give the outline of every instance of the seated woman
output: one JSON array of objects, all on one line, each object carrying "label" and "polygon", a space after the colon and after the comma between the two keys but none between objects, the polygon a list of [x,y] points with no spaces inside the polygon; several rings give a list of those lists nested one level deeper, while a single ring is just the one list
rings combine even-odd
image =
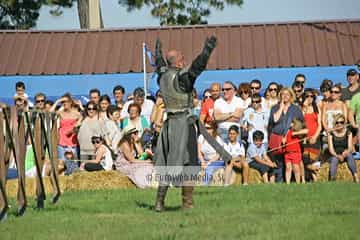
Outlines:
[{"label": "seated woman", "polygon": [[[205,139],[201,134],[198,139],[198,155],[199,161],[201,164],[201,168],[205,170],[205,173],[204,182],[206,185],[210,183],[211,182],[214,171],[220,168],[224,168],[225,166],[224,162],[225,161],[221,160],[220,156],[215,150]],[[212,135],[220,145],[224,146],[224,143],[220,137],[217,133],[217,125],[215,121],[211,121],[213,122],[207,123],[206,122],[205,126],[210,135]]]},{"label": "seated woman", "polygon": [[330,158],[330,180],[336,180],[336,175],[338,163],[346,161],[349,168],[353,176],[354,182],[359,182],[359,177],[358,179],[356,164],[354,159],[352,155],[353,150],[353,146],[352,135],[351,131],[347,129],[345,125],[346,119],[344,115],[340,113],[335,115],[334,120],[334,129],[328,136],[329,151],[332,156]]},{"label": "seated woman", "polygon": [[118,145],[118,156],[115,162],[116,171],[117,170],[129,177],[130,179],[137,187],[142,188],[150,187],[152,183],[149,180],[149,176],[151,176],[154,168],[151,160],[143,160],[143,151],[138,134],[139,132],[138,130],[130,125],[129,125],[123,129],[123,136]]},{"label": "seated woman", "polygon": [[230,163],[227,164],[225,172],[225,185],[229,185],[231,176],[232,170],[234,167],[240,169],[242,169],[243,185],[248,185],[249,170],[249,166],[245,158],[245,149],[243,145],[244,144],[239,143],[238,139],[239,131],[239,127],[235,125],[234,125],[229,128],[228,133],[228,143],[225,144],[225,150],[229,152],[232,156],[233,157]]},{"label": "seated woman", "polygon": [[81,163],[80,168],[82,170],[91,171],[110,170],[112,169],[113,161],[111,153],[109,149],[105,146],[103,137],[97,136],[91,136],[91,141],[95,148],[95,159],[91,160],[86,160]]}]

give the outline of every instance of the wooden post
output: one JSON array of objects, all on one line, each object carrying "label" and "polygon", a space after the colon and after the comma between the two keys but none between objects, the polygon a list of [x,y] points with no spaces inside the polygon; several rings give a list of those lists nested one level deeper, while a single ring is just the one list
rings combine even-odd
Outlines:
[{"label": "wooden post", "polygon": [[[43,153],[41,141],[41,135],[40,122],[36,112],[32,113],[35,118],[34,121],[34,134],[31,128],[32,124],[29,118],[29,114],[30,113],[26,112],[24,113],[27,125],[27,130],[30,140],[31,143],[34,156],[34,160],[36,169],[36,188],[37,204],[37,208],[40,209],[44,208],[44,201],[46,198],[45,190],[42,177],[43,161],[44,163],[43,157]],[[35,134],[35,139],[34,137]]]},{"label": "wooden post", "polygon": [[2,112],[2,109],[0,109],[0,221],[4,220],[6,217],[7,212],[8,208],[8,203],[6,191],[6,179],[7,171],[5,161],[5,145],[4,124],[4,116]]},{"label": "wooden post", "polygon": [[[56,203],[58,201],[61,194],[58,177],[58,168],[57,164],[58,160],[54,158],[57,158],[57,126],[56,121],[57,123],[56,116],[52,114],[51,119],[53,121],[50,121],[50,117],[48,112],[47,114],[40,113],[40,117],[42,134],[45,140],[45,147],[48,152],[50,160],[51,166],[51,176],[53,188],[55,192],[54,197],[53,195],[52,203]],[[51,137],[54,133],[55,137]]]}]

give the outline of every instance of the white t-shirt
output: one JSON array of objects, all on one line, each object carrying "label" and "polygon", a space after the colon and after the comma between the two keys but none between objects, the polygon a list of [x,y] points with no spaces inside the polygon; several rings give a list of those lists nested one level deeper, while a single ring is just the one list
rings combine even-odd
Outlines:
[{"label": "white t-shirt", "polygon": [[253,133],[257,130],[263,131],[264,135],[264,142],[267,142],[268,136],[267,130],[267,126],[269,121],[270,113],[267,109],[263,109],[259,112],[255,111],[255,109],[253,108],[248,108],[244,113],[243,122],[244,124],[251,125],[252,129],[249,131],[248,138],[248,142],[251,143],[253,142],[252,137]]},{"label": "white t-shirt", "polygon": [[255,157],[260,157],[258,158],[263,159],[265,154],[266,154],[266,148],[264,144],[262,144],[258,149],[255,144],[251,143],[248,148],[247,150],[247,154],[246,159],[248,163],[252,163],[250,162],[255,161],[254,158]]},{"label": "white t-shirt", "polygon": [[[154,106],[154,102],[152,100],[146,99],[145,98],[144,102],[141,107],[141,115],[145,116],[145,117],[148,121],[150,124],[150,118],[152,110]],[[121,112],[121,118],[124,118],[129,116],[128,113],[128,108],[130,104],[134,102],[135,101],[131,100],[125,103]]]},{"label": "white t-shirt", "polygon": [[226,143],[225,142],[224,149],[233,157],[245,156],[245,149],[243,145],[238,142],[237,142],[234,144],[233,144],[230,142]]},{"label": "white t-shirt", "polygon": [[247,109],[251,104],[251,98],[246,98],[248,99],[244,100],[241,98],[239,98],[241,103],[240,108],[245,109]]},{"label": "white t-shirt", "polygon": [[[214,111],[219,111],[222,113],[230,113],[235,112],[236,109],[241,109],[243,105],[243,100],[238,97],[234,96],[230,103],[227,102],[222,98],[217,99],[214,104]],[[221,121],[218,126],[219,128],[228,130],[230,126],[234,125],[239,126],[240,126],[239,122]]]},{"label": "white t-shirt", "polygon": [[106,149],[106,151],[100,162],[100,164],[104,169],[105,170],[107,171],[112,170],[113,161],[112,156],[110,150],[105,146],[101,146]]},{"label": "white t-shirt", "polygon": [[[216,153],[215,149],[207,142],[203,136],[204,135],[200,135],[198,139],[198,143],[200,146],[200,151],[203,155],[205,161],[208,161],[214,157],[215,157]],[[217,135],[216,140],[221,146],[224,146],[224,143],[222,139],[218,136]]]}]

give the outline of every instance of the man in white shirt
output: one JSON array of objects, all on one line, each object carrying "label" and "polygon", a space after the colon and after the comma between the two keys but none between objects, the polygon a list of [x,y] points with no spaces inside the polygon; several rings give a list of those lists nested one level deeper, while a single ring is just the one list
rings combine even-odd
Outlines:
[{"label": "man in white shirt", "polygon": [[218,124],[218,131],[221,138],[225,141],[227,137],[229,127],[233,125],[240,126],[239,122],[243,114],[243,110],[241,107],[241,101],[239,97],[235,96],[236,88],[234,84],[230,81],[226,81],[223,85],[222,91],[224,96],[215,101],[214,106],[214,118]]},{"label": "man in white shirt", "polygon": [[130,100],[125,103],[123,108],[121,112],[121,119],[122,119],[129,116],[128,113],[128,106],[132,103],[136,103],[140,105],[141,107],[141,115],[142,115],[146,118],[149,123],[152,110],[154,106],[154,102],[148,99],[145,99],[145,93],[143,89],[139,87],[140,88],[136,88],[133,93],[134,97],[134,99],[132,100]]},{"label": "man in white shirt", "polygon": [[[260,92],[261,92],[262,85],[260,80],[256,79],[253,79],[250,83],[251,95],[258,94],[261,96]],[[264,97],[261,97],[261,104],[265,109],[266,107],[266,101]]]},{"label": "man in white shirt", "polygon": [[242,128],[246,129],[248,132],[248,144],[252,143],[253,141],[253,133],[257,130],[261,131],[264,135],[264,139],[263,143],[265,144],[265,147],[267,147],[267,141],[268,137],[267,128],[270,115],[269,116],[270,113],[268,109],[264,108],[261,104],[261,98],[259,94],[255,93],[251,98],[251,107],[250,107],[244,111],[244,116],[242,120]]}]

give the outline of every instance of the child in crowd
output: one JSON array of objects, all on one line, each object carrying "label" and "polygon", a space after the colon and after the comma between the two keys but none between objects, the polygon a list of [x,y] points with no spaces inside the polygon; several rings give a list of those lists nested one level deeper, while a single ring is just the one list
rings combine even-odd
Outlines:
[{"label": "child in crowd", "polygon": [[68,148],[67,150],[66,148],[64,155],[65,159],[64,163],[66,167],[65,171],[65,175],[70,175],[74,172],[78,170],[79,170],[78,162],[73,160],[75,160],[75,155],[72,148]]},{"label": "child in crowd", "polygon": [[248,185],[249,167],[248,162],[246,162],[245,155],[245,149],[243,145],[238,141],[239,131],[239,127],[235,125],[233,125],[229,128],[228,133],[228,141],[224,146],[225,150],[230,153],[233,158],[232,159],[229,163],[227,163],[225,170],[225,186],[230,184],[231,175],[233,167],[240,169],[242,169],[242,173],[243,185]]},{"label": "child in crowd", "polygon": [[285,145],[285,154],[284,159],[286,167],[285,174],[285,179],[287,184],[290,184],[291,176],[292,172],[294,172],[295,178],[296,183],[300,183],[300,165],[302,162],[302,157],[301,140],[301,136],[306,136],[308,129],[304,128],[304,124],[298,119],[294,119],[291,123],[290,130],[287,132],[286,137],[283,138],[283,142]]},{"label": "child in crowd", "polygon": [[29,97],[25,92],[26,86],[25,88],[25,83],[21,81],[17,82],[16,82],[15,86],[15,90],[16,92],[14,96],[14,99],[19,98],[23,99],[27,101],[29,107],[31,108],[35,105],[30,101],[29,102]]},{"label": "child in crowd", "polygon": [[263,142],[264,138],[264,133],[258,130],[256,130],[253,134],[253,143],[250,144],[247,151],[247,156],[246,158],[248,163],[250,167],[255,169],[259,171],[263,179],[264,183],[268,183],[270,177],[270,182],[273,183],[275,179],[274,170],[277,166],[276,163],[272,162],[266,153],[266,148]]}]

